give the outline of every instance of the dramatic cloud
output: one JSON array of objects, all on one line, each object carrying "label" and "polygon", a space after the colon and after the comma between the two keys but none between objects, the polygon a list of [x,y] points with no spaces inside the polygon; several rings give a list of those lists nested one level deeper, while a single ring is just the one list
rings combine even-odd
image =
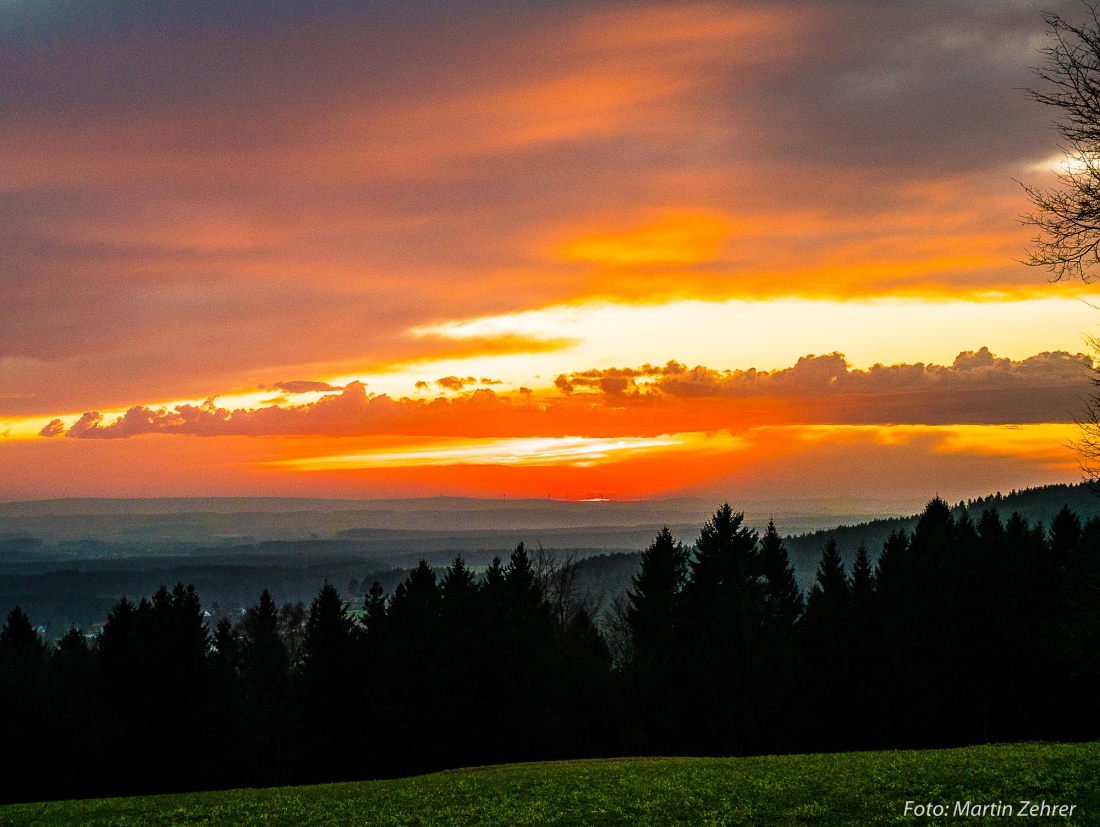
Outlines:
[{"label": "dramatic cloud", "polygon": [[[0,8],[0,250],[0,414],[26,415],[206,396],[216,387],[242,390],[289,375],[336,376],[445,353],[447,343],[408,334],[420,326],[564,303],[730,297],[1019,296],[1051,289],[1016,262],[1028,236],[1015,220],[1025,206],[1014,178],[1056,150],[1047,115],[1024,96],[1043,26],[1038,3],[877,4],[825,0],[805,3],[566,4],[501,11],[495,4],[351,6],[310,3],[306,12],[229,3],[181,14],[172,4],[3,4]],[[465,342],[469,352],[522,352],[537,342]],[[1072,2],[1040,7],[1074,14]]]},{"label": "dramatic cloud", "polygon": [[[679,486],[806,475],[842,490],[875,458],[974,480],[995,467],[1014,483],[1065,464],[989,426],[1071,422],[1088,390],[1089,358],[1068,353],[1082,324],[1037,300],[1065,309],[1081,285],[1053,284],[1018,262],[1029,243],[1020,180],[1042,184],[1058,148],[1048,113],[1027,98],[1048,11],[1079,17],[1076,1],[869,3],[858,0],[644,3],[597,0],[552,4],[351,2],[178,4],[0,3],[0,450],[12,492],[296,491],[304,472],[275,462],[331,456],[389,456],[386,467],[325,471],[341,493],[468,491],[657,491]],[[532,463],[436,466],[437,457],[505,457],[518,445]],[[577,450],[616,457],[620,460],[543,468],[537,462]],[[1025,334],[988,320],[992,302],[1036,321]],[[886,324],[908,308],[938,314],[935,324]],[[945,358],[967,342],[988,342],[1013,361],[979,350]],[[970,338],[933,349],[927,341],[947,327]],[[662,312],[630,331],[625,313]],[[640,446],[672,434],[686,435],[654,452]],[[420,452],[425,464],[403,470],[399,459]],[[988,449],[998,439],[1017,453],[1007,458]],[[985,428],[969,444],[958,428]],[[841,325],[863,335],[837,339]]]},{"label": "dramatic cloud", "polygon": [[579,387],[596,391],[621,405],[626,398],[644,401],[665,399],[694,400],[783,400],[789,403],[787,414],[804,422],[851,423],[923,423],[927,424],[1057,422],[1073,421],[1084,409],[1083,397],[1094,366],[1089,355],[1062,352],[1044,353],[1018,361],[995,357],[985,348],[960,353],[951,366],[917,364],[875,365],[865,370],[852,369],[841,353],[801,357],[793,367],[775,371],[739,370],[720,371],[700,366],[690,369],[674,360],[661,367],[649,365],[628,369],[590,370],[557,377],[555,384],[563,393],[574,394]]},{"label": "dramatic cloud", "polygon": [[581,386],[617,396],[629,390],[634,393],[658,393],[687,397],[725,397],[780,396],[831,393],[880,393],[938,388],[970,387],[987,390],[1009,387],[1082,387],[1083,380],[1089,377],[1093,364],[1089,355],[1062,352],[1044,353],[1019,361],[995,357],[987,348],[960,353],[949,367],[922,363],[885,366],[878,363],[866,370],[852,369],[841,353],[801,357],[793,367],[773,371],[741,370],[716,370],[700,366],[690,369],[675,360],[659,367],[646,364],[638,368],[616,368],[583,371],[557,377],[556,384],[568,393]]},{"label": "dramatic cloud", "polygon": [[[108,423],[100,412],[87,412],[64,433],[78,439],[112,439],[146,434],[235,435],[399,435],[545,437],[633,437],[722,428],[741,431],[765,424],[1011,424],[1073,421],[1092,370],[1092,360],[1084,354],[1044,353],[1019,361],[997,358],[984,348],[959,354],[952,366],[904,364],[853,370],[840,353],[803,357],[792,367],[776,371],[691,369],[673,360],[664,366],[582,371],[559,376],[555,383],[564,395],[536,400],[528,388],[519,389],[519,402],[485,387],[462,393],[476,378],[443,377],[435,384],[460,394],[450,398],[416,399],[369,394],[359,381],[309,404],[229,410],[209,402],[201,406],[181,405],[169,410],[135,406]],[[42,436],[55,436],[66,429],[58,419],[42,430]]]},{"label": "dramatic cloud", "polygon": [[86,412],[66,432],[66,436],[79,439],[112,439],[149,434],[182,434],[202,436],[259,435],[344,435],[430,433],[462,434],[486,417],[507,416],[512,401],[485,387],[452,399],[392,399],[385,395],[368,394],[363,383],[352,382],[338,394],[327,395],[313,403],[284,407],[277,405],[231,410],[208,403],[201,406],[181,405],[169,410],[135,406],[108,423],[99,412]]}]

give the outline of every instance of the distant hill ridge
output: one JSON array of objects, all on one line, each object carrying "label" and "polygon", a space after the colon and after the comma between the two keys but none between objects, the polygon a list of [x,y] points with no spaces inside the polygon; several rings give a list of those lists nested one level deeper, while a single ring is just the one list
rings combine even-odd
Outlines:
[{"label": "distant hill ridge", "polygon": [[[151,547],[167,544],[239,545],[268,541],[381,538],[379,533],[388,531],[445,533],[540,532],[591,529],[603,534],[607,528],[637,529],[663,525],[688,527],[688,535],[710,517],[717,503],[704,498],[631,501],[565,501],[534,499],[483,499],[443,497],[399,500],[357,500],[254,498],[76,499],[0,504],[0,538],[37,537],[47,544],[94,542]],[[904,514],[913,509],[893,503],[864,503],[824,499],[786,502],[738,502],[738,508],[747,511],[751,522],[772,515],[788,534],[828,527],[844,522],[853,523],[893,513]]]},{"label": "distant hill ridge", "polygon": [[[520,541],[578,560],[578,585],[605,596],[604,605],[629,588],[639,564],[639,553],[666,523],[681,542],[693,543],[718,502],[677,500],[610,504],[579,503],[579,513],[620,520],[617,525],[511,527],[501,516],[527,516],[537,500],[509,501],[509,510],[471,510],[446,526],[419,529],[364,527],[367,510],[187,513],[152,509],[211,504],[209,500],[62,501],[62,508],[78,509],[92,503],[120,509],[145,504],[146,513],[129,514],[5,516],[2,509],[31,504],[0,505],[0,607],[20,604],[53,631],[100,622],[121,595],[150,594],[161,582],[194,582],[207,601],[234,608],[249,605],[263,588],[271,588],[281,601],[310,600],[324,579],[336,583],[347,598],[361,600],[367,584],[377,578],[390,590],[419,559],[444,567],[461,553],[472,566],[483,566],[496,555],[504,557]],[[919,503],[905,516],[857,521],[798,534],[791,530],[791,512],[758,510],[745,516],[748,524],[762,531],[771,515],[782,534],[800,585],[811,585],[826,542],[832,537],[849,567],[862,541],[876,560],[889,533],[915,527]],[[985,508],[996,507],[1005,519],[1014,511],[1045,526],[1066,503],[1085,520],[1100,516],[1100,500],[1087,485],[1053,485],[987,496],[955,505],[956,510],[970,509],[975,520]],[[400,501],[424,509],[435,500]],[[259,500],[219,501],[224,508],[230,502],[255,506]],[[482,506],[503,505],[503,501],[470,500]],[[76,540],[54,539],[65,532],[76,533]],[[299,507],[310,500],[274,501]],[[421,510],[405,515],[417,521],[426,511]],[[322,501],[361,506],[364,501]],[[748,505],[733,501],[738,511]]]},{"label": "distant hill ridge", "polygon": [[[958,517],[965,511],[975,523],[986,509],[995,509],[1005,521],[1012,513],[1018,513],[1033,524],[1038,523],[1046,528],[1063,506],[1067,506],[1085,522],[1093,518],[1100,518],[1100,490],[1090,482],[1075,484],[1057,484],[1011,491],[1007,494],[997,493],[956,503],[951,509]],[[852,564],[861,543],[865,544],[872,560],[877,559],[887,538],[896,530],[912,531],[919,518],[919,513],[904,517],[878,519],[853,525],[846,525],[785,537],[784,542],[799,579],[805,587],[812,580],[824,546],[831,539],[835,540],[846,564]]]},{"label": "distant hill ridge", "polygon": [[[419,539],[435,549],[452,536],[456,549],[469,547],[475,535],[496,545],[514,535],[530,542],[549,541],[557,545],[586,545],[620,548],[634,546],[653,527],[668,524],[682,541],[691,542],[718,503],[696,498],[605,502],[447,497],[385,500],[323,499],[262,497],[260,498],[86,498],[0,503],[0,540],[40,540],[45,544],[93,542],[133,546],[127,556],[145,545],[152,554],[155,546],[201,545],[221,548],[274,541],[287,542],[306,540],[370,541],[409,553]],[[842,551],[854,553],[862,541],[875,556],[888,535],[899,528],[911,528],[922,505],[918,502],[868,504],[832,498],[783,502],[741,501],[729,499],[733,508],[746,511],[746,522],[762,531],[771,516],[781,534],[787,535],[792,556],[818,556],[828,538],[835,538]],[[957,510],[968,509],[976,516],[988,506],[1047,524],[1065,503],[1085,519],[1100,515],[1100,500],[1088,484],[1052,485],[989,495],[955,505]],[[5,550],[9,556],[40,551],[21,542]],[[616,529],[621,529],[625,543],[612,540]]]}]

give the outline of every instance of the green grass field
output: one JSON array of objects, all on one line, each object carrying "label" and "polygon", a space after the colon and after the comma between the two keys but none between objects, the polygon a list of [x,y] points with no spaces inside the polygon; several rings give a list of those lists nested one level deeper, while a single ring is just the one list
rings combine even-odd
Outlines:
[{"label": "green grass field", "polygon": [[[951,750],[715,759],[668,758],[577,761],[468,769],[401,780],[0,806],[0,825],[266,825],[351,827],[361,825],[797,825],[962,824],[1100,824],[1100,744],[1024,744]],[[956,800],[975,805],[1005,803],[1017,810],[1021,800],[1075,806],[1072,817],[954,817]],[[947,805],[947,817],[904,816],[905,801]]]}]

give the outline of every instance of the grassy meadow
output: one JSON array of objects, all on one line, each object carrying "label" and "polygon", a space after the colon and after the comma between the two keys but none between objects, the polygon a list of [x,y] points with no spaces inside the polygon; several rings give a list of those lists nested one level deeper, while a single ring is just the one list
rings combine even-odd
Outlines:
[{"label": "grassy meadow", "polygon": [[1007,823],[1100,824],[1100,744],[1019,744],[944,750],[708,759],[676,758],[571,761],[467,769],[396,780],[0,806],[0,825],[245,825],[308,827],[356,825],[835,825],[1005,823],[1005,816],[971,817],[905,815],[905,801],[944,805],[953,814],[956,801],[1019,806],[1021,800],[1075,806],[1072,817],[1018,818]]}]

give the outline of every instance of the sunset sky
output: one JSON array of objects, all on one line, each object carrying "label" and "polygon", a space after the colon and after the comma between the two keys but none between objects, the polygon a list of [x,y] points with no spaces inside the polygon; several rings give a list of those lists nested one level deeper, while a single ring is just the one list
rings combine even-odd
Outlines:
[{"label": "sunset sky", "polygon": [[0,500],[85,496],[266,495],[373,497],[436,495],[641,498],[694,495],[726,499],[841,497],[863,500],[970,496],[1081,477],[1071,444],[1091,386],[1087,336],[1100,328],[1097,288],[1022,265],[1030,241],[1024,184],[1050,187],[1064,162],[1051,112],[1027,98],[1045,40],[1044,10],[1080,17],[1079,3],[1017,2],[505,3],[145,3],[0,1]]}]

